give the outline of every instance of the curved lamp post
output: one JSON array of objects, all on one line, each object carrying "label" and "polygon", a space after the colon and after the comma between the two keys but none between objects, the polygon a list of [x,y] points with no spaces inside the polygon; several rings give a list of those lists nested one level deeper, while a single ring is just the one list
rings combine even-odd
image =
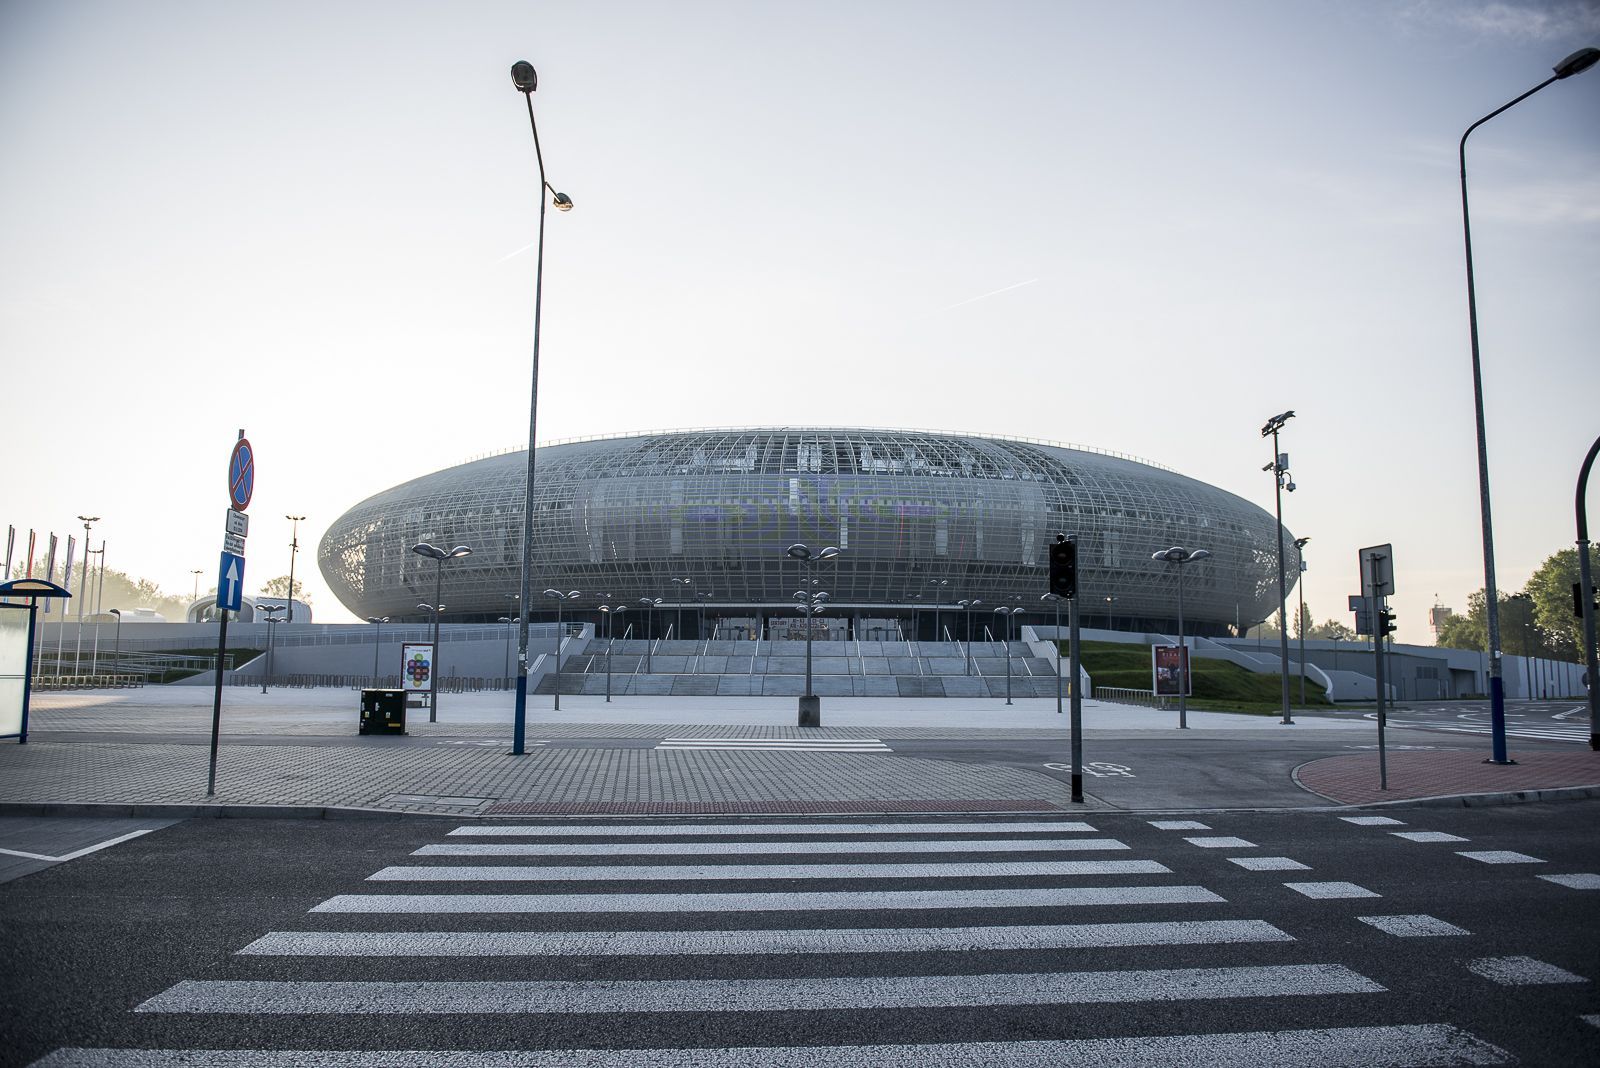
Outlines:
[{"label": "curved lamp post", "polygon": [[1507,749],[1497,593],[1494,562],[1486,436],[1468,199],[1465,148],[1468,136],[1481,125],[1555,82],[1586,70],[1600,61],[1600,50],[1591,47],[1580,50],[1568,56],[1555,67],[1553,76],[1471,124],[1462,135],[1459,147],[1460,177],[1464,238],[1481,521],[1485,577],[1485,596],[1491,708],[1491,764],[1510,764]]},{"label": "curved lamp post", "polygon": [[1600,449],[1600,438],[1597,438],[1588,451],[1581,467],[1576,487],[1575,509],[1579,571],[1579,608],[1582,624],[1585,677],[1590,716],[1590,750],[1600,750],[1600,672],[1597,667],[1595,606],[1591,570],[1586,501],[1588,479]]},{"label": "curved lamp post", "polygon": [[1282,517],[1282,493],[1286,490],[1292,493],[1296,487],[1288,468],[1287,456],[1279,451],[1279,433],[1287,421],[1295,416],[1295,411],[1289,410],[1268,420],[1261,430],[1261,436],[1272,438],[1273,460],[1261,469],[1274,473],[1277,538],[1277,560],[1279,600],[1280,660],[1282,715],[1281,724],[1292,725],[1288,668],[1288,644],[1286,618],[1286,583],[1284,565],[1284,529]]},{"label": "curved lamp post", "polygon": [[564,592],[548,587],[543,593],[557,601],[557,630],[555,640],[555,678],[553,710],[560,711],[561,658],[564,633],[562,626],[562,608],[565,602],[576,599],[581,596],[580,591],[574,590]]},{"label": "curved lamp post", "polygon": [[372,677],[374,689],[378,687],[379,681],[379,657],[381,645],[381,625],[389,621],[389,617],[368,616],[366,621],[375,625],[374,650],[374,663]]},{"label": "curved lamp post", "polygon": [[800,697],[798,707],[798,725],[802,727],[820,727],[820,699],[812,693],[812,619],[816,611],[828,598],[829,594],[813,592],[815,584],[814,571],[816,564],[836,559],[841,551],[838,547],[828,546],[815,553],[804,543],[795,543],[786,548],[785,555],[800,562],[806,575],[805,589],[796,592],[796,597],[802,599],[801,607],[806,613],[806,681],[805,694]]},{"label": "curved lamp post", "polygon": [[442,568],[444,561],[472,554],[472,548],[459,544],[448,551],[426,542],[413,546],[412,550],[415,554],[434,560],[436,564],[436,586],[433,613],[433,663],[430,677],[429,722],[437,722],[437,704],[438,684],[441,673],[442,659],[439,639],[440,627],[440,614],[444,607],[440,602],[442,591]]},{"label": "curved lamp post", "polygon": [[972,672],[972,632],[971,609],[983,603],[982,598],[960,599],[956,603],[962,610],[966,634],[966,641],[964,674],[969,677]]},{"label": "curved lamp post", "polygon": [[[1186,716],[1186,699],[1189,686],[1189,659],[1185,638],[1183,608],[1184,572],[1183,565],[1205,559],[1213,555],[1206,549],[1187,550],[1179,545],[1153,554],[1151,559],[1178,565],[1178,633],[1180,645],[1179,662],[1179,693],[1180,729],[1187,729]],[[1283,684],[1287,690],[1287,681]]]},{"label": "curved lamp post", "polygon": [[554,190],[547,181],[531,98],[538,82],[535,68],[526,61],[519,61],[510,68],[515,89],[524,95],[535,148],[540,181],[533,340],[527,468],[524,499],[519,620],[518,676],[515,698],[512,755],[525,755],[525,737],[529,632],[528,617],[532,578],[533,503],[536,461],[536,428],[542,299],[542,271],[547,192],[558,211],[570,211],[573,205],[571,198]]}]

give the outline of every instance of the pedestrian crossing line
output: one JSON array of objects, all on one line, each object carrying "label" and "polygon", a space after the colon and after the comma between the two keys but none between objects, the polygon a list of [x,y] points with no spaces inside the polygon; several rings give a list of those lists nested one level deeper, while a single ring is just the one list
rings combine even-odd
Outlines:
[{"label": "pedestrian crossing line", "polygon": [[[1505,732],[1507,736],[1539,740],[1578,741],[1587,742],[1590,736],[1586,727],[1576,727],[1554,726],[1546,728],[1517,726],[1507,728]],[[1394,726],[1417,726],[1432,727],[1442,731],[1480,735],[1487,735],[1492,732],[1489,727],[1436,726],[1432,724],[1422,723],[1397,724],[1390,723]]]},{"label": "pedestrian crossing line", "polygon": [[587,837],[610,838],[683,836],[745,836],[768,835],[783,837],[837,835],[918,835],[1052,833],[1096,833],[1093,825],[1077,821],[1052,822],[942,823],[917,822],[899,823],[842,823],[820,824],[787,823],[651,824],[516,825],[484,824],[457,827],[448,832],[450,836],[482,836]]},{"label": "pedestrian crossing line", "polygon": [[1295,938],[1261,919],[985,927],[696,931],[622,931],[576,932],[516,931],[342,932],[331,931],[271,932],[237,952],[246,956],[368,957],[502,957],[671,956],[965,952],[1009,950],[1084,949],[1292,942]]},{"label": "pedestrian crossing line", "polygon": [[926,840],[907,842],[820,841],[637,843],[455,843],[427,845],[412,852],[411,856],[636,856],[800,854],[973,853],[1110,851],[1130,849],[1123,841],[1103,838],[1076,838],[1072,839],[1050,839]]},{"label": "pedestrian crossing line", "polygon": [[1555,875],[1538,875],[1539,879],[1574,889],[1587,890],[1600,890],[1600,874],[1590,873],[1575,873]]},{"label": "pedestrian crossing line", "polygon": [[1385,987],[1339,963],[1205,968],[1004,974],[595,981],[334,981],[184,980],[137,1006],[134,1012],[345,1015],[774,1012],[999,1006],[1176,1002],[1218,999],[1382,993]]},{"label": "pedestrian crossing line", "polygon": [[1479,958],[1466,963],[1468,971],[1502,986],[1542,985],[1589,982],[1585,978],[1553,965],[1525,956],[1512,956],[1500,958]]},{"label": "pedestrian crossing line", "polygon": [[1184,837],[1184,841],[1200,848],[1257,848],[1256,844],[1240,838],[1231,836],[1204,836],[1200,837]]},{"label": "pedestrian crossing line", "polygon": [[878,739],[853,739],[833,738],[799,739],[699,738],[666,738],[656,744],[655,750],[767,751],[822,752],[892,752],[891,747]]},{"label": "pedestrian crossing line", "polygon": [[607,893],[603,894],[339,894],[311,908],[311,913],[444,915],[449,914],[633,913],[637,914],[806,911],[891,911],[895,910],[1041,908],[1225,903],[1225,899],[1202,886],[1075,887],[1034,889],[875,891],[807,891],[802,899],[793,892],[666,894]]},{"label": "pedestrian crossing line", "polygon": [[957,878],[1171,874],[1171,869],[1153,860],[1076,860],[1002,863],[989,862],[888,864],[827,864],[605,865],[553,867],[530,865],[399,865],[386,867],[367,877],[368,881],[495,882],[527,881],[548,882],[574,881],[747,880],[899,878]]},{"label": "pedestrian crossing line", "polygon": [[1397,937],[1432,937],[1469,935],[1468,931],[1450,923],[1425,914],[1410,915],[1358,916],[1357,920]]},{"label": "pedestrian crossing line", "polygon": [[[1214,1066],[1296,1065],[1300,1068],[1382,1068],[1405,1065],[1494,1066],[1514,1063],[1510,1053],[1450,1024],[1424,1024],[1115,1038],[895,1045],[540,1051],[533,1050],[449,1051],[65,1049],[34,1063],[33,1068],[510,1068],[800,1068],[1145,1068],[1151,1065],[1204,1064]],[[1582,1018],[1600,1025],[1600,1016]]]},{"label": "pedestrian crossing line", "polygon": [[1456,855],[1471,859],[1488,864],[1535,864],[1546,863],[1542,859],[1533,857],[1516,851],[1500,850],[1483,850],[1481,851],[1457,851]]}]

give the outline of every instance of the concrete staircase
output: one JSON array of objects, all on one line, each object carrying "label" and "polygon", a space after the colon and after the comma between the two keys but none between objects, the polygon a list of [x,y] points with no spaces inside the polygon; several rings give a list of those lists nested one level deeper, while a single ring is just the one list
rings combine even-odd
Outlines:
[{"label": "concrete staircase", "polygon": [[[797,696],[805,692],[805,641],[725,641],[569,639],[564,646],[559,687],[562,694],[606,694],[607,656],[610,652],[610,692],[614,695],[754,696]],[[812,646],[812,692],[824,696],[942,697],[1004,697],[1006,693],[1006,645],[995,641],[972,644],[970,675],[966,642],[813,641]],[[1055,662],[1027,641],[1010,642],[1011,693],[1015,697],[1055,696]],[[552,673],[540,679],[535,692],[552,694],[557,680]]]}]

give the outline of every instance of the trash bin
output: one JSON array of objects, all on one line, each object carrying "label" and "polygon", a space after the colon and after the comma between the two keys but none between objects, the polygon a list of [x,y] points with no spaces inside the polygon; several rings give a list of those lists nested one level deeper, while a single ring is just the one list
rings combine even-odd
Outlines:
[{"label": "trash bin", "polygon": [[363,735],[370,734],[406,734],[406,695],[403,689],[362,689],[359,733]]}]

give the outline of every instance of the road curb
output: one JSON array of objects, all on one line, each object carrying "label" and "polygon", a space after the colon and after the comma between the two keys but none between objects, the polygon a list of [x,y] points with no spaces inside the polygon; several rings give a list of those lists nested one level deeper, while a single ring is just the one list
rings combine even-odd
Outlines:
[{"label": "road curb", "polygon": [[462,818],[452,814],[407,812],[354,807],[208,803],[204,804],[97,802],[0,802],[0,816],[74,816],[152,818],[298,819],[307,820],[392,820],[407,819],[452,820]]}]

